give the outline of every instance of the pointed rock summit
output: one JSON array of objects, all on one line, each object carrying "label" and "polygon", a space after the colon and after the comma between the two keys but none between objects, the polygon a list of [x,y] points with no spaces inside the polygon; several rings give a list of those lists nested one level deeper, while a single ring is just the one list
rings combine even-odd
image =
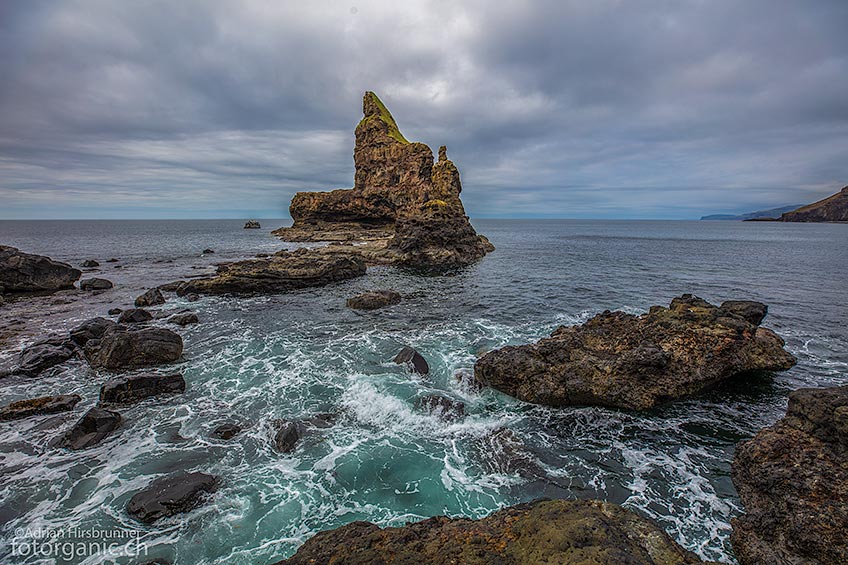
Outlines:
[{"label": "pointed rock summit", "polygon": [[375,93],[365,92],[363,103],[363,118],[356,127],[354,157],[355,170],[354,187],[326,192],[299,192],[292,199],[290,212],[294,221],[292,226],[276,230],[274,234],[287,241],[327,241],[336,242],[324,249],[326,253],[355,254],[372,264],[397,264],[418,267],[449,267],[473,263],[495,248],[485,237],[477,234],[469,222],[460,199],[461,185],[458,168],[447,158],[447,147],[441,146],[435,164],[432,150],[424,143],[410,142],[404,137],[390,112]]}]

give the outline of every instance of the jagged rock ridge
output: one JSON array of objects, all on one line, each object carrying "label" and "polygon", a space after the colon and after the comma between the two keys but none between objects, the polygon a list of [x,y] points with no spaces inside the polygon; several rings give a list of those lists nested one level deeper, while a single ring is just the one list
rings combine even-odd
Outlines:
[{"label": "jagged rock ridge", "polygon": [[[445,146],[440,147],[438,161],[434,163],[433,153],[426,144],[406,141],[389,111],[373,92],[366,92],[363,101],[363,118],[356,127],[354,156],[355,170],[354,188],[324,192],[299,192],[292,199],[290,212],[294,221],[291,227],[278,229],[274,233],[286,241],[328,241],[349,243],[330,246],[329,253],[356,253],[371,263],[390,263],[429,267],[469,264],[495,249],[485,237],[477,234],[469,222],[460,199],[461,185],[458,169],[447,157]],[[368,244],[353,246],[352,242]]]},{"label": "jagged rock ridge", "polygon": [[829,197],[811,204],[801,207],[793,211],[785,213],[780,217],[780,221],[787,222],[848,222],[848,185],[839,192]]}]

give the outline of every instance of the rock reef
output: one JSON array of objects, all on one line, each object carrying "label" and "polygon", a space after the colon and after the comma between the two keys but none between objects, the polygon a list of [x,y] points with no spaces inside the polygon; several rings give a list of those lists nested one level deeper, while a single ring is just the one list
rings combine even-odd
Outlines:
[{"label": "rock reef", "polygon": [[439,516],[401,527],[382,529],[372,523],[360,521],[332,530],[319,533],[307,541],[291,558],[281,561],[277,565],[301,565],[323,563],[367,564],[412,563],[423,565],[453,563],[472,565],[532,565],[547,563],[678,565],[703,563],[698,557],[679,546],[653,522],[615,504],[598,501],[572,501],[558,500],[516,505],[494,513],[480,520]]},{"label": "rock reef", "polygon": [[791,368],[795,363],[794,357],[783,349],[784,341],[771,330],[759,326],[767,311],[765,304],[749,301],[731,301],[715,306],[700,298],[687,294],[672,300],[669,307],[653,306],[648,313],[639,316],[607,311],[578,326],[557,328],[551,335],[535,344],[507,347],[487,353],[478,360],[474,368],[475,377],[480,384],[492,387],[524,401],[551,406],[597,405],[630,409],[647,409],[672,400],[701,392],[726,379],[752,371],[777,371]]},{"label": "rock reef", "polygon": [[811,204],[801,207],[796,210],[782,214],[780,218],[781,222],[848,222],[848,185],[839,192],[829,197]]},{"label": "rock reef", "polygon": [[300,192],[293,197],[290,208],[293,225],[272,232],[285,241],[325,241],[338,242],[325,250],[329,253],[347,253],[359,255],[369,263],[402,265],[425,268],[442,268],[473,263],[495,248],[485,237],[477,234],[469,222],[460,199],[461,185],[458,168],[448,159],[444,145],[439,150],[438,161],[434,163],[433,153],[426,144],[406,141],[389,111],[373,92],[366,92],[363,101],[363,117],[356,128],[354,156],[355,170],[354,188],[324,192]]},{"label": "rock reef", "polygon": [[732,478],[745,509],[745,514],[733,520],[732,545],[738,560],[744,565],[763,565],[777,563],[819,564],[848,563],[848,386],[822,389],[801,389],[790,393],[786,416],[774,425],[761,431],[750,441],[741,442],[737,447],[732,466]]}]

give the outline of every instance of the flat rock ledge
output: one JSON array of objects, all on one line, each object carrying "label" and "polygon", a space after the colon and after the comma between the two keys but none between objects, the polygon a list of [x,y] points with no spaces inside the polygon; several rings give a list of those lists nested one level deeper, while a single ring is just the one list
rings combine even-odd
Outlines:
[{"label": "flat rock ledge", "polygon": [[299,249],[295,251],[280,251],[270,258],[256,259],[225,264],[218,267],[217,274],[212,277],[195,279],[178,286],[177,293],[180,297],[194,293],[201,294],[232,294],[239,295],[280,293],[310,287],[316,287],[361,276],[366,273],[366,265],[360,258],[352,256],[335,256],[307,249]]},{"label": "flat rock ledge", "polygon": [[479,520],[439,516],[401,527],[383,529],[369,522],[358,521],[336,529],[319,533],[307,541],[291,558],[281,561],[277,565],[301,565],[321,563],[368,564],[411,563],[423,565],[453,563],[472,565],[533,565],[544,563],[679,565],[703,563],[698,557],[677,544],[653,522],[615,504],[594,500],[569,501],[557,500],[522,504],[504,509]]},{"label": "flat rock ledge", "polygon": [[202,501],[203,494],[215,492],[218,484],[218,477],[198,472],[185,473],[179,472],[155,480],[147,487],[133,496],[129,502],[127,508],[128,514],[143,523],[150,524],[161,518],[189,511],[198,506]]},{"label": "flat rock ledge", "polygon": [[790,393],[786,416],[775,424],[761,431],[752,439],[737,446],[732,466],[732,477],[746,513],[733,520],[732,545],[737,558],[742,565],[790,564],[824,564],[848,563],[848,386],[820,389],[801,389]]},{"label": "flat rock ledge", "polygon": [[640,316],[607,311],[594,317],[582,325],[558,328],[551,335],[535,344],[507,347],[484,354],[475,364],[474,375],[478,382],[524,401],[551,406],[594,405],[632,409],[649,409],[657,405],[704,391],[727,379],[755,371],[779,371],[791,368],[797,361],[784,348],[784,341],[772,331],[759,326],[767,311],[766,305],[751,301],[731,301],[715,306],[700,298],[687,294],[672,300],[670,307],[652,306],[649,312]]},{"label": "flat rock ledge", "polygon": [[55,261],[45,256],[25,253],[14,247],[0,245],[0,292],[13,293],[48,292],[73,288],[75,282],[81,277],[82,272],[68,264]]},{"label": "flat rock ledge", "polygon": [[38,415],[54,414],[55,413],[72,410],[77,403],[81,400],[80,396],[75,394],[65,395],[47,396],[16,401],[11,403],[0,409],[0,421],[16,420]]}]

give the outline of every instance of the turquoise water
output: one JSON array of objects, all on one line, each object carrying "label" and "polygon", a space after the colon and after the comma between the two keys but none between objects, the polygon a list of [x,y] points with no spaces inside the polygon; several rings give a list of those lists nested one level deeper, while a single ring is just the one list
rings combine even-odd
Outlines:
[{"label": "turquoise water", "polygon": [[[84,397],[72,416],[0,424],[0,533],[8,538],[20,527],[138,529],[151,557],[164,557],[176,563],[265,563],[286,557],[314,532],[362,519],[390,526],[439,514],[481,517],[500,507],[541,497],[598,497],[620,503],[657,520],[677,541],[706,558],[730,562],[729,520],[741,511],[728,473],[735,443],[782,416],[788,391],[798,387],[844,384],[848,373],[847,226],[695,222],[475,221],[498,249],[475,266],[438,277],[425,277],[393,268],[370,268],[366,277],[319,289],[249,299],[206,297],[192,304],[171,296],[166,308],[185,306],[197,311],[202,323],[180,330],[187,346],[178,368],[189,383],[185,395],[150,400],[122,410],[125,421],[120,432],[90,451],[71,453],[49,449],[46,442],[94,403],[102,380],[78,360],[38,380],[0,382],[0,403],[34,395],[76,392]],[[766,325],[781,333],[800,364],[784,374],[729,384],[702,396],[644,414],[597,408],[550,409],[524,404],[491,391],[474,391],[455,375],[468,374],[478,354],[503,345],[540,339],[559,325],[578,323],[607,308],[639,313],[688,291],[714,301],[749,297],[771,305]],[[58,331],[113,306],[124,306],[145,287],[207,271],[212,263],[282,248],[267,232],[283,223],[263,221],[263,231],[241,230],[242,221],[194,221],[190,222],[0,222],[0,242],[75,263],[90,258],[120,257],[123,269],[102,268],[117,288],[88,302],[74,302],[42,329]],[[124,513],[129,497],[156,477],[180,469],[218,474],[223,482],[209,503],[184,515],[142,527]],[[310,434],[293,454],[282,455],[273,450],[271,420],[337,413],[336,426]],[[396,289],[405,296],[401,304],[369,314],[345,309],[345,297],[375,287]],[[469,416],[449,424],[415,409],[414,399],[434,392],[465,402]],[[390,361],[404,345],[415,346],[430,362],[430,376],[419,378]],[[209,432],[226,421],[238,421],[248,429],[229,442],[212,439]],[[0,324],[28,313],[0,307]],[[36,562],[3,551],[4,562]],[[101,563],[100,556],[58,562]],[[199,255],[206,246],[217,250],[213,257]]]}]

